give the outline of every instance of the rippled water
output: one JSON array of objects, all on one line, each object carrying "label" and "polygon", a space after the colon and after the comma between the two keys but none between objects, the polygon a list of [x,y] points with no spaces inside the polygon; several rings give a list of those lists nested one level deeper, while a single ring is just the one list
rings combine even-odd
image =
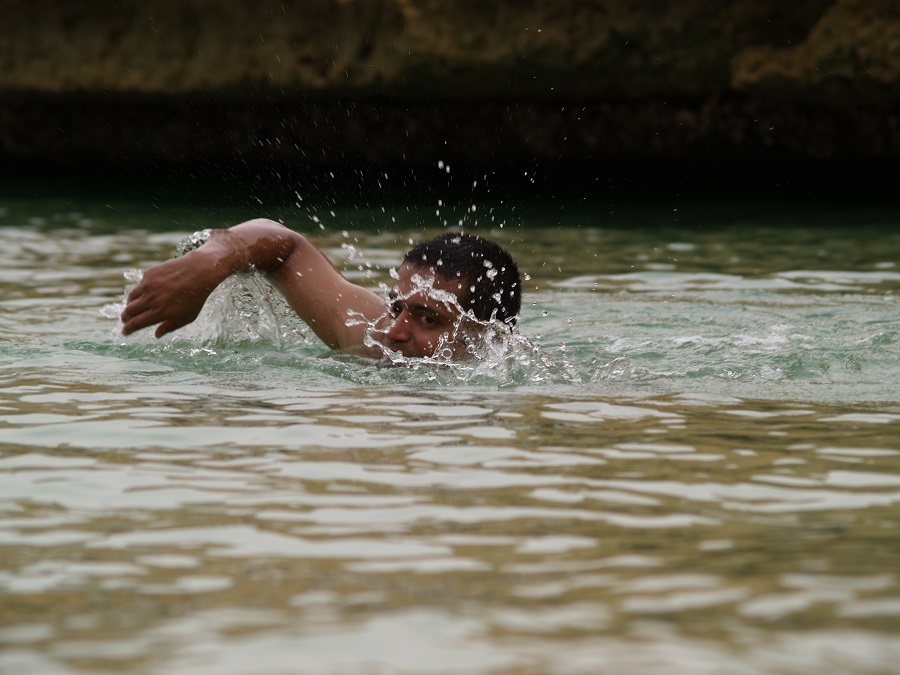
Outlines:
[{"label": "rippled water", "polygon": [[259,208],[316,237],[351,277],[375,287],[413,240],[437,231],[454,207],[472,230],[492,235],[509,247],[528,276],[521,331],[541,349],[473,372],[381,367],[331,354],[273,305],[258,309],[225,293],[191,330],[160,343],[145,335],[121,340],[103,309],[122,301],[127,272],[164,259],[189,232],[259,215],[214,203],[200,206],[149,200],[3,194],[0,211],[0,673],[32,673],[888,673],[900,664],[900,210],[851,204],[706,202],[637,204],[507,201],[462,204],[313,205]]}]

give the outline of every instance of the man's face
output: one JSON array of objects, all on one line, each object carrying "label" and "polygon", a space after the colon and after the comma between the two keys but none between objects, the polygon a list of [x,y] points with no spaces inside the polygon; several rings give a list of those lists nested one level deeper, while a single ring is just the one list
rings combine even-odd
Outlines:
[{"label": "man's face", "polygon": [[[435,273],[433,269],[414,266],[410,263],[404,263],[398,270],[397,279],[389,294],[390,311],[373,332],[375,338],[384,346],[407,357],[432,357],[443,340],[441,357],[459,358],[465,348],[465,334],[474,330],[474,323],[465,316],[459,299],[464,297],[468,291],[465,281],[446,277]],[[451,350],[445,354],[444,349]]]}]

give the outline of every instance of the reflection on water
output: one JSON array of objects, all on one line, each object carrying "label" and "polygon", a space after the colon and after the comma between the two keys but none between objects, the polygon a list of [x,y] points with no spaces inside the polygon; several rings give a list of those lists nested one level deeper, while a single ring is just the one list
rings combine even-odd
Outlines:
[{"label": "reflection on water", "polygon": [[[597,223],[496,230],[530,275],[521,332],[541,346],[526,367],[451,379],[332,356],[274,308],[262,330],[258,313],[239,322],[242,304],[223,304],[188,337],[119,339],[101,309],[123,297],[123,271],[166,257],[186,231],[153,234],[149,218],[118,232],[82,213],[32,213],[48,222],[31,224],[14,202],[0,219],[0,671],[4,673],[162,672],[169,673],[341,672],[456,673],[900,673],[900,543],[900,438],[897,234],[882,234],[877,245],[851,227],[822,233],[799,222],[755,242],[724,226],[605,230]],[[415,230],[392,233],[322,233],[327,248],[364,283],[384,281]]]}]

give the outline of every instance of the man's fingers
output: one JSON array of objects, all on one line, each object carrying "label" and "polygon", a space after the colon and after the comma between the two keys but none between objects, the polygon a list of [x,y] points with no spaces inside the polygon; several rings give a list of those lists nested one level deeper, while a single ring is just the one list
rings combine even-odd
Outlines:
[{"label": "man's fingers", "polygon": [[146,325],[140,321],[143,313],[137,303],[129,303],[121,313],[120,318],[123,323],[123,334],[128,334]]},{"label": "man's fingers", "polygon": [[120,315],[122,321],[127,324],[135,316],[136,312],[135,308],[131,305],[126,305]]},{"label": "man's fingers", "polygon": [[177,319],[168,319],[159,324],[155,332],[155,337],[160,338],[164,335],[177,329],[185,325],[185,322]]},{"label": "man's fingers", "polygon": [[126,301],[126,305],[129,305],[136,301],[140,299],[144,292],[147,287],[146,279],[142,279],[136,286],[131,289],[127,296]]},{"label": "man's fingers", "polygon": [[163,321],[153,313],[148,311],[131,318],[125,322],[122,328],[122,334],[126,336],[132,333],[155,324],[159,324],[154,335],[158,338],[185,325],[190,322],[183,319],[168,319]]},{"label": "man's fingers", "polygon": [[180,328],[191,322],[183,318],[179,318],[177,319],[172,319],[166,320],[160,323],[155,332],[155,337],[160,338],[164,335]]},{"label": "man's fingers", "polygon": [[151,322],[145,322],[140,319],[140,317],[134,317],[123,323],[122,334],[126,336],[151,324]]},{"label": "man's fingers", "polygon": [[160,309],[161,303],[153,297],[153,293],[141,293],[137,294],[133,291],[130,295],[122,312],[119,317],[125,325],[126,330],[122,330],[125,335],[140,329],[157,323],[162,320]]},{"label": "man's fingers", "polygon": [[122,333],[126,336],[136,331],[160,322],[161,318],[156,315],[157,313],[151,309],[144,311],[133,311],[128,314],[123,311],[121,318],[123,322]]},{"label": "man's fingers", "polygon": [[140,287],[132,290],[127,297],[125,306],[121,314],[122,320],[126,322],[132,318],[139,315],[144,311],[144,307],[147,303],[145,298],[143,297],[143,293],[139,291]]}]

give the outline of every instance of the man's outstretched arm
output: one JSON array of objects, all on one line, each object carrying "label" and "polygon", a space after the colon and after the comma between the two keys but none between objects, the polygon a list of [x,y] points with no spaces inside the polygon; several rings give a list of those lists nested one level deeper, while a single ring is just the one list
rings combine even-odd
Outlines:
[{"label": "man's outstretched arm", "polygon": [[362,346],[366,328],[358,319],[373,321],[387,311],[386,301],[375,293],[348,282],[321,251],[305,237],[273,221],[258,218],[225,230],[215,230],[207,242],[182,257],[169,260],[146,271],[141,281],[130,293],[122,317],[124,335],[158,323],[155,336],[160,337],[195,320],[211,292],[230,275],[255,269],[265,273],[299,316],[329,347],[342,350],[358,349]]}]

